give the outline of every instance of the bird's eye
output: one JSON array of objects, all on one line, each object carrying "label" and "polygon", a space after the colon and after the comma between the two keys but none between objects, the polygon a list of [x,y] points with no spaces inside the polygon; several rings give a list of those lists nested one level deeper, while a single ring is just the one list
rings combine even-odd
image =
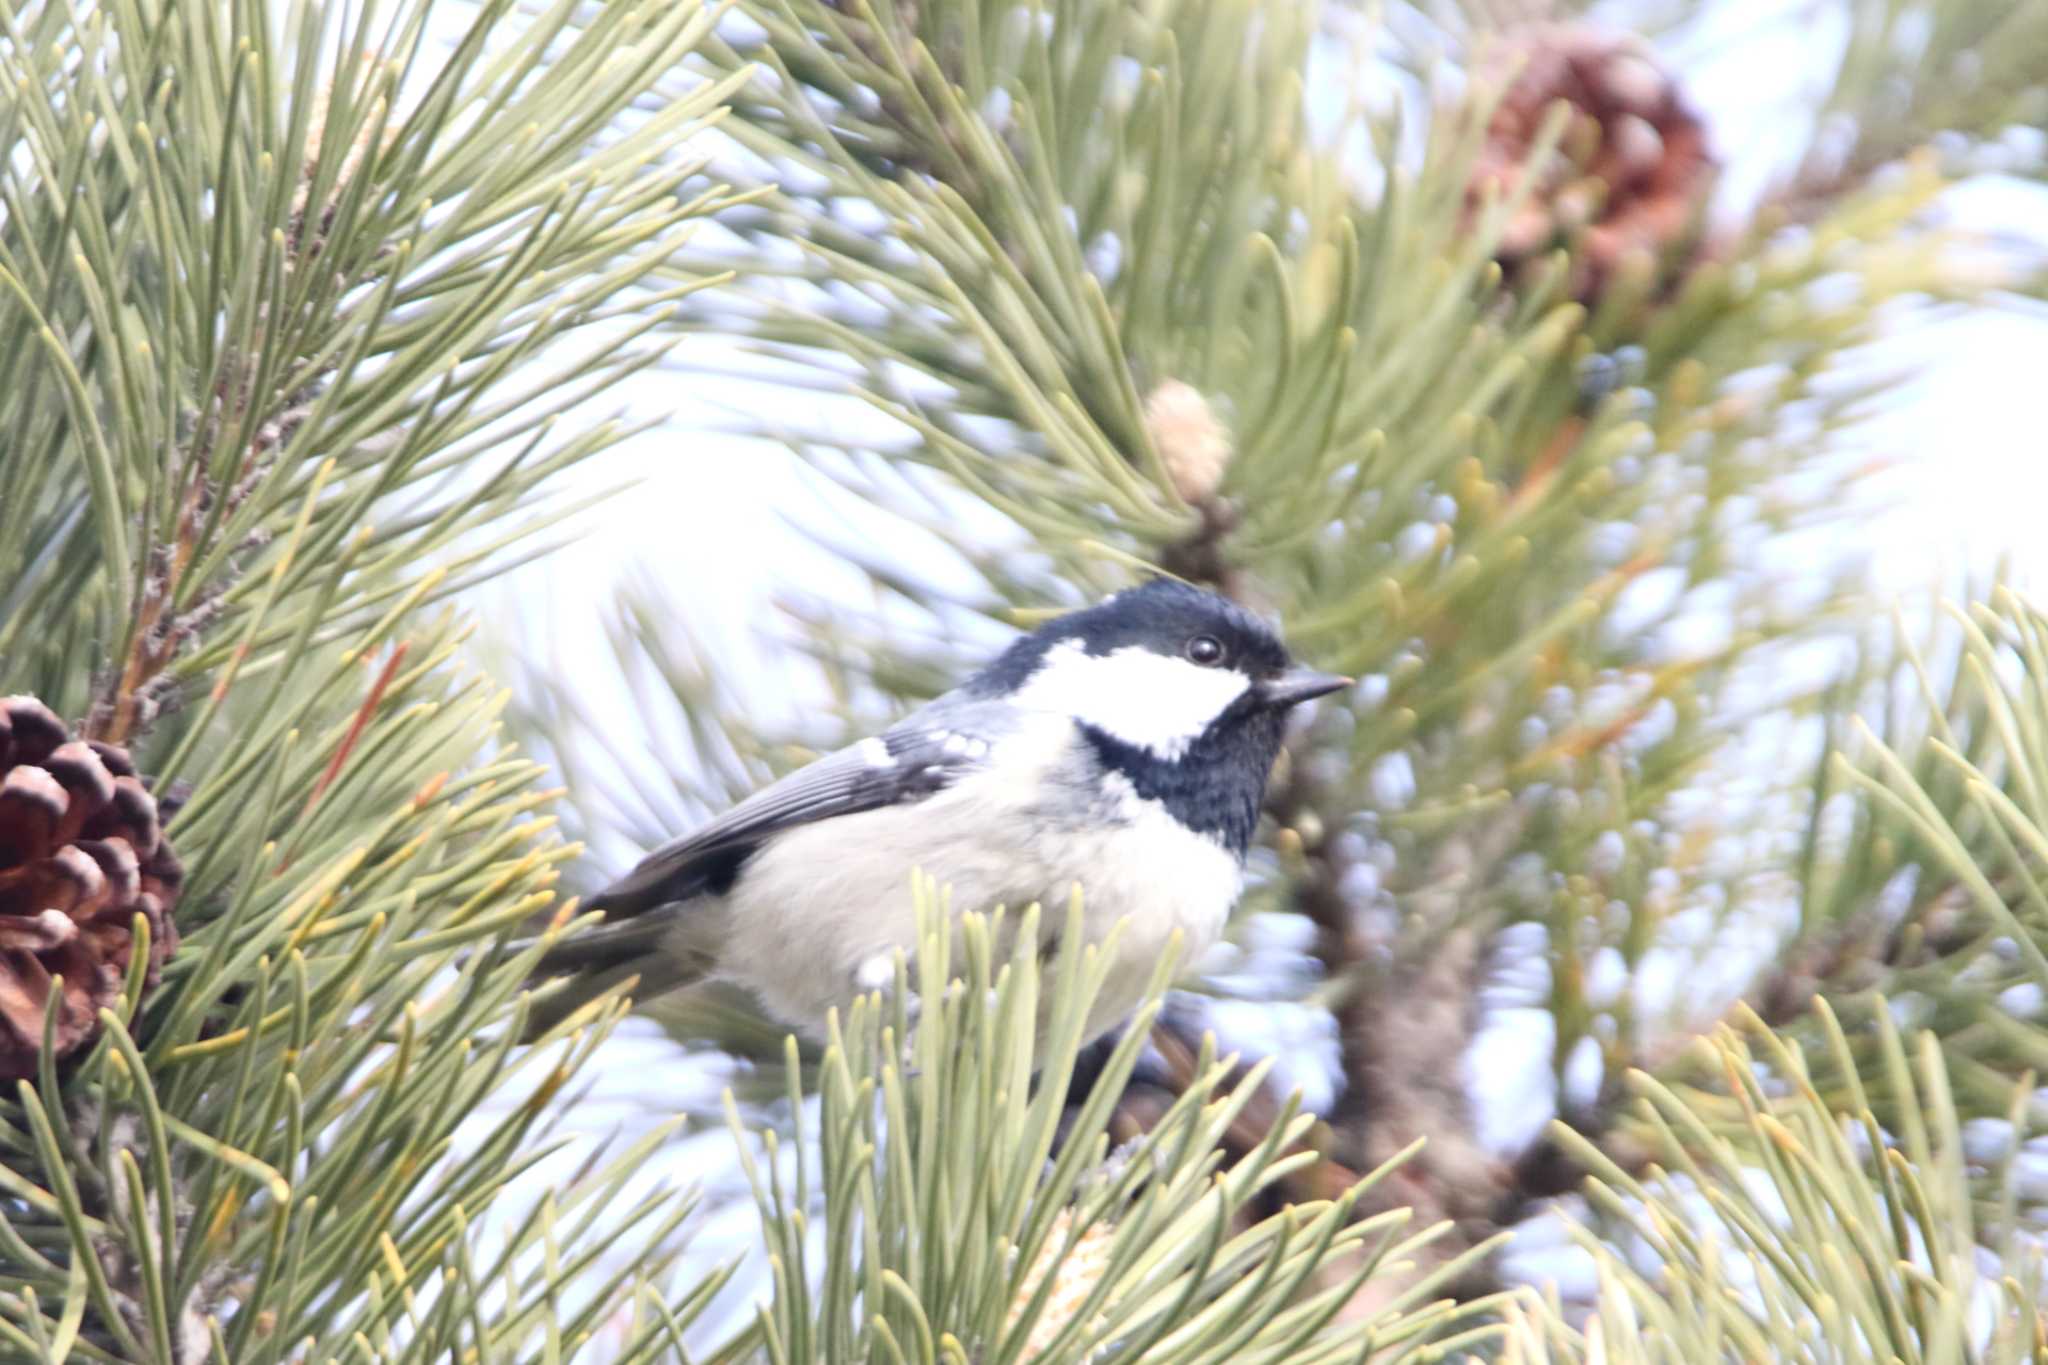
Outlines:
[{"label": "bird's eye", "polygon": [[1192,662],[1203,667],[1212,667],[1222,663],[1225,657],[1225,649],[1221,642],[1211,635],[1202,635],[1192,638],[1188,643],[1185,650],[1186,657]]}]

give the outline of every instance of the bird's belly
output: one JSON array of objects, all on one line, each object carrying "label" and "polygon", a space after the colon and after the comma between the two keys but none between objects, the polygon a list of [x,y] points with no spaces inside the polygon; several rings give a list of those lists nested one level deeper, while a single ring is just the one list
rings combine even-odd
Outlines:
[{"label": "bird's belly", "polygon": [[1219,937],[1241,887],[1241,861],[1216,841],[1189,831],[1152,803],[1145,803],[1129,821],[1075,838],[1070,845],[1079,866],[1047,896],[1047,928],[1064,926],[1067,888],[1076,883],[1081,887],[1085,931],[1090,942],[1104,942],[1115,929],[1117,947],[1089,1017],[1087,1036],[1092,1038],[1122,1022],[1141,1001],[1148,983],[1170,953],[1175,975],[1187,970]]},{"label": "bird's belly", "polygon": [[1049,941],[1065,927],[1069,897],[1079,885],[1086,936],[1099,944],[1121,920],[1114,961],[1089,1017],[1090,1037],[1118,1024],[1140,1000],[1148,980],[1178,933],[1182,968],[1217,939],[1239,888],[1239,861],[1216,842],[1186,830],[1152,803],[1138,803],[1118,822],[1059,829],[1025,817],[991,826],[985,805],[940,794],[916,805],[868,811],[789,831],[756,854],[725,902],[727,950],[720,953],[720,975],[752,991],[781,1022],[816,1034],[827,1008],[845,1009],[896,949],[913,950],[917,935],[912,870],[930,875],[944,891],[951,913],[1041,904],[1040,937]]}]

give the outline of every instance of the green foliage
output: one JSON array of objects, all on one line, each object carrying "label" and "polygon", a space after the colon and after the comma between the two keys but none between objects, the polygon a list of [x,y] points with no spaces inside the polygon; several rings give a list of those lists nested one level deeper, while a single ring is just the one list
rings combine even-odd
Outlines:
[{"label": "green foliage", "polygon": [[[1112,1153],[1108,1125],[1174,964],[1162,960],[1137,1021],[1072,1117],[1062,1111],[1090,1006],[1110,965],[1107,945],[1086,945],[1077,898],[1060,942],[1077,946],[1041,970],[1037,907],[1015,920],[935,914],[945,900],[928,884],[918,889],[924,935],[914,962],[899,956],[895,991],[860,1001],[833,1034],[819,1068],[815,1157],[799,1146],[790,1175],[780,1174],[778,1134],[765,1132],[766,1162],[746,1161],[768,1235],[776,1292],[760,1323],[769,1360],[786,1362],[1091,1360],[1288,1362],[1425,1358],[1492,1335],[1486,1327],[1446,1334],[1494,1305],[1431,1302],[1480,1251],[1436,1264],[1427,1276],[1386,1291],[1372,1312],[1341,1312],[1422,1258],[1448,1228],[1409,1229],[1405,1210],[1355,1220],[1358,1196],[1391,1173],[1391,1164],[1333,1200],[1295,1205],[1262,1220],[1249,1217],[1254,1198],[1317,1157],[1298,1145],[1312,1119],[1288,1111],[1249,1155],[1226,1162],[1221,1140],[1260,1088],[1264,1064],[1238,1076],[1205,1045],[1196,1079],[1152,1132]],[[824,1232],[823,1257],[808,1241],[816,1227]],[[792,1078],[789,1109],[806,1113]]]},{"label": "green foliage", "polygon": [[[524,964],[475,952],[551,903],[557,868],[577,851],[553,837],[539,771],[496,736],[502,693],[454,662],[463,626],[423,607],[534,549],[554,477],[624,433],[577,416],[579,405],[659,356],[648,335],[690,283],[652,278],[718,193],[685,193],[701,166],[671,149],[710,121],[722,92],[698,88],[620,132],[613,125],[716,21],[715,9],[614,7],[578,26],[573,4],[538,12],[492,3],[451,35],[430,22],[432,5],[11,4],[0,15],[0,488],[0,690],[38,693],[99,737],[128,744],[176,812],[167,829],[187,865],[179,952],[138,1008],[135,982],[88,1057],[0,1099],[0,1332],[8,1357],[141,1362],[560,1359],[628,1312],[620,1359],[664,1353],[702,1301],[640,1311],[671,1258],[685,1202],[619,1194],[643,1152],[596,1163],[527,1216],[504,1207],[505,1186],[546,1152],[544,1110],[605,1032],[518,1051]],[[599,1247],[628,1259],[590,1274]]]},{"label": "green foliage", "polygon": [[457,587],[532,526],[507,529],[546,478],[625,434],[613,423],[555,437],[554,420],[655,357],[640,341],[668,302],[702,281],[641,289],[689,220],[718,201],[678,193],[697,168],[663,150],[707,121],[720,92],[694,90],[623,135],[593,138],[711,26],[712,13],[675,9],[655,19],[614,9],[597,25],[572,30],[567,6],[528,22],[494,4],[444,53],[420,4],[384,16],[299,9],[278,33],[261,5],[73,7],[41,4],[10,10],[0,142],[16,150],[0,171],[7,237],[0,254],[0,379],[11,491],[0,517],[0,649],[15,680],[74,714],[87,706],[86,681],[113,659],[94,703],[131,695],[101,726],[125,735],[171,695],[271,670],[278,656]]},{"label": "green foliage", "polygon": [[[1949,612],[1961,641],[1941,682],[1911,646],[1901,650],[1924,691],[1926,730],[1896,725],[1889,745],[1869,732],[1829,765],[1834,782],[1866,797],[1849,832],[1808,879],[1818,905],[1840,903],[1843,881],[1916,874],[1914,889],[1889,919],[1877,920],[1865,894],[1855,923],[1833,925],[1831,968],[1849,979],[1818,982],[1838,999],[1841,1016],[1822,999],[1794,1031],[1813,1037],[1812,1058],[1754,1014],[1700,1042],[1670,1084],[1636,1072],[1626,1167],[1576,1133],[1558,1137],[1594,1176],[1588,1191],[1596,1221],[1576,1237],[1596,1263],[1600,1288],[1589,1313],[1548,1307],[1512,1317],[1508,1359],[1575,1359],[1597,1350],[1617,1360],[2031,1361],[2048,1349],[2041,1210],[2024,1170],[2042,1126],[2040,1000],[2048,988],[2040,878],[2048,850],[2038,798],[2047,775],[2039,733],[2048,699],[2047,617],[2013,590],[2000,588],[1989,602]],[[1989,1127],[1967,1144],[1962,1125],[1973,1117]]]},{"label": "green foliage", "polygon": [[[639,1241],[645,1274],[658,1273],[686,1206],[661,1196],[630,1207],[616,1201],[635,1154],[596,1170],[492,1246],[471,1235],[509,1181],[540,1157],[544,1102],[581,1066],[604,1030],[567,1047],[513,1049],[523,985],[519,963],[489,967],[466,953],[552,901],[553,868],[575,849],[545,841],[536,765],[502,755],[479,763],[500,698],[480,678],[458,683],[444,664],[451,638],[446,625],[411,632],[424,657],[392,678],[355,760],[323,791],[320,778],[349,724],[325,721],[317,697],[274,718],[274,731],[252,734],[247,785],[206,783],[172,831],[198,858],[192,892],[215,917],[188,936],[142,1015],[106,1016],[107,1036],[77,1070],[24,1086],[4,1104],[6,1281],[13,1308],[0,1331],[34,1357],[166,1361],[328,1358],[360,1336],[380,1358],[430,1360],[457,1348],[499,1359],[524,1355],[536,1340],[586,1336],[624,1287],[593,1283],[583,1312],[557,1315],[555,1299],[588,1262],[592,1216],[602,1214],[606,1237]],[[454,1145],[457,1127],[481,1112],[492,1116]]]},{"label": "green foliage", "polygon": [[[2048,8],[2029,3],[2009,4],[1986,0],[1860,0],[1850,5],[1848,32],[1821,115],[1840,126],[1825,127],[1808,156],[1807,179],[1821,181],[1815,188],[1851,181],[1943,134],[1972,152],[1983,139],[2048,124],[2048,84],[2044,84],[2038,55],[2048,38]],[[2014,149],[2000,167],[2039,176],[2048,171],[2048,158]]]},{"label": "green foliage", "polygon": [[[1900,1018],[1938,1034],[1964,1116],[2004,1117],[2017,1078],[2043,1069],[2040,992],[2048,989],[2048,896],[2044,896],[2044,854],[2048,854],[2048,752],[2042,731],[2048,685],[2048,620],[2023,594],[2001,587],[1987,601],[1947,610],[1939,666],[1910,641],[1901,646],[1902,672],[1921,705],[1882,722],[1881,733],[1859,722],[1832,759],[1826,780],[1856,802],[1835,802],[1854,816],[1846,830],[1814,829],[1807,920],[1791,959],[1812,963],[1810,984],[1840,994],[1872,989],[1889,995]],[[1904,1121],[1872,1042],[1857,1047],[1858,1071],[1868,1078],[1888,1127]],[[2029,1122],[2048,1121],[2048,1107],[2030,1098]],[[1888,883],[1902,889],[1887,908],[1878,889]]]},{"label": "green foliage", "polygon": [[[1980,1215],[1973,1206],[1973,1171],[1957,1121],[1940,1038],[1923,1032],[1909,1048],[1881,1010],[1872,1035],[1905,1125],[1895,1136],[1857,1091],[1847,1112],[1830,1107],[1807,1073],[1802,1056],[1751,1017],[1748,1039],[1730,1028],[1699,1047],[1725,1087],[1717,1097],[1683,1097],[1640,1073],[1633,1077],[1658,1164],[1646,1180],[1627,1174],[1574,1134],[1564,1134],[1595,1170],[1590,1194],[1606,1235],[1575,1228],[1577,1240],[1598,1266],[1599,1290],[1590,1314],[1567,1313],[1556,1303],[1512,1313],[1505,1359],[1520,1362],[1597,1357],[1620,1362],[1740,1360],[2014,1363],[2037,1360],[2048,1345],[2041,1247],[2019,1234],[2015,1144],[1989,1174],[2003,1192],[1998,1204]],[[1833,1069],[1854,1073],[1852,1046],[1824,1010]],[[2031,1075],[2010,1093],[2009,1116],[2017,1126],[2031,1097]]]}]

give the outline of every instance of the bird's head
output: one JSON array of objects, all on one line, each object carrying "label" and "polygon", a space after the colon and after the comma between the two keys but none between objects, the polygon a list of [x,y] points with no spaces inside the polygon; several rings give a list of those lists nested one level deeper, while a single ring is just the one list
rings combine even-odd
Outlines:
[{"label": "bird's head", "polygon": [[1256,765],[1261,786],[1277,750],[1286,712],[1295,705],[1344,687],[1350,680],[1295,667],[1284,644],[1268,624],[1224,597],[1172,580],[1160,579],[1114,596],[1095,606],[1054,619],[1015,643],[971,684],[980,695],[1008,697],[1023,708],[1063,713],[1128,761],[1117,765],[1219,762]]}]

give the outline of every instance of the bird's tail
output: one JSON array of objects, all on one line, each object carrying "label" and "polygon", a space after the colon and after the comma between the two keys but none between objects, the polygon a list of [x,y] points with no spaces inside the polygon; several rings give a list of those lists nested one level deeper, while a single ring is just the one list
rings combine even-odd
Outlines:
[{"label": "bird's tail", "polygon": [[[697,951],[684,930],[692,918],[682,906],[667,906],[615,924],[599,924],[547,947],[529,972],[528,984],[534,991],[524,1037],[531,1042],[598,998],[617,990],[638,1002],[698,983],[708,977],[712,963],[708,951]],[[507,946],[508,954],[531,949],[533,939]]]}]

